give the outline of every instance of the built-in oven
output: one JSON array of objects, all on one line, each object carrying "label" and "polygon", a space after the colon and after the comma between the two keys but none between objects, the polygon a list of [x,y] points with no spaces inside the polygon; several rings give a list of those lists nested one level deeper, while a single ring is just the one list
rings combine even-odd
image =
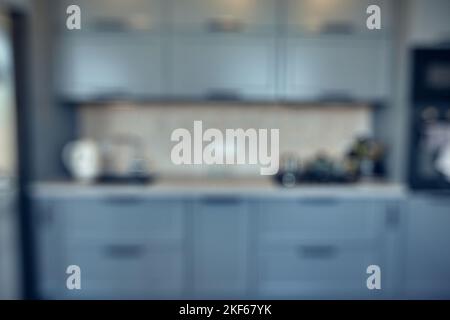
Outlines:
[{"label": "built-in oven", "polygon": [[418,49],[413,51],[413,76],[411,126],[411,138],[409,176],[410,186],[414,189],[425,189],[450,190],[450,48],[445,49]]}]

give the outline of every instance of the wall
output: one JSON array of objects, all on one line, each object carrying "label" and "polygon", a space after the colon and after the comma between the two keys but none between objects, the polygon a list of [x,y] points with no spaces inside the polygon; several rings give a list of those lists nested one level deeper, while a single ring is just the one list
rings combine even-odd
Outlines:
[{"label": "wall", "polygon": [[[192,174],[202,174],[224,169],[198,166],[173,166],[170,157],[171,149],[176,143],[170,140],[172,131],[178,128],[186,128],[192,132],[194,120],[202,120],[204,129],[215,128],[222,130],[239,128],[246,129],[252,128],[259,129],[280,129],[280,154],[287,152],[293,152],[305,160],[323,151],[334,157],[341,157],[345,151],[357,136],[362,135],[372,134],[372,113],[370,108],[365,106],[347,106],[343,105],[327,106],[304,106],[300,107],[240,105],[188,105],[190,104],[151,106],[141,106],[122,104],[107,106],[86,106],[80,109],[78,122],[79,126],[78,136],[92,138],[101,143],[107,142],[110,137],[121,134],[132,134],[142,137],[146,149],[146,153],[151,160],[154,168],[161,172],[169,174],[177,173]],[[226,167],[226,173],[249,174],[254,174],[257,167]]]}]

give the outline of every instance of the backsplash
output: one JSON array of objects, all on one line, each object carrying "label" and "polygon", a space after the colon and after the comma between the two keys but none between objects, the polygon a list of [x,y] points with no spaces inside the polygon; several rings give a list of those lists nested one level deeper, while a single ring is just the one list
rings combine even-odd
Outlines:
[{"label": "backsplash", "polygon": [[269,129],[280,129],[280,156],[287,152],[297,154],[302,160],[306,160],[321,152],[340,158],[356,137],[363,135],[372,135],[372,109],[367,106],[332,105],[328,106],[284,106],[223,104],[219,105],[191,105],[185,104],[153,106],[134,105],[123,103],[117,103],[105,106],[80,106],[78,117],[79,138],[93,138],[101,145],[116,135],[138,135],[144,143],[145,153],[149,160],[151,169],[161,174],[206,175],[220,174],[229,175],[253,175],[259,172],[257,166],[217,166],[187,165],[177,166],[173,164],[170,157],[172,148],[176,143],[171,141],[171,135],[174,129],[185,128],[192,132],[195,120],[202,120],[204,129],[215,128],[221,130],[242,128]]}]

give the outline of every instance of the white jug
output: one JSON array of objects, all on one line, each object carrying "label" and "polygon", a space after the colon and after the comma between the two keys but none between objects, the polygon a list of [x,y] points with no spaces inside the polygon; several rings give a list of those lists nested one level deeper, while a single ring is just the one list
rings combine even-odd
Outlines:
[{"label": "white jug", "polygon": [[74,141],[69,143],[64,147],[62,155],[63,161],[66,167],[75,179],[82,183],[93,183],[101,171],[101,162],[99,149],[96,143],[93,140],[85,139],[83,140]]}]

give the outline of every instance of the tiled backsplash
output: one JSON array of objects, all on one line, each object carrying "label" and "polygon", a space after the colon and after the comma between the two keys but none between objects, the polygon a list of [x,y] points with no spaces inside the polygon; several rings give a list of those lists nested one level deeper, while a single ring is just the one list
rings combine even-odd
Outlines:
[{"label": "tiled backsplash", "polygon": [[337,105],[323,106],[280,106],[232,105],[191,105],[187,104],[152,106],[124,104],[117,103],[109,106],[85,106],[80,108],[79,117],[79,137],[92,138],[101,144],[116,135],[135,135],[141,137],[145,146],[145,152],[150,161],[152,169],[163,174],[224,174],[251,175],[259,172],[255,166],[223,166],[215,168],[202,166],[173,165],[170,157],[172,148],[176,143],[171,141],[171,133],[178,128],[185,128],[192,132],[195,120],[203,120],[203,129],[216,128],[225,132],[225,129],[249,128],[262,129],[280,129],[280,155],[287,152],[295,153],[302,159],[308,159],[320,152],[324,152],[334,157],[341,157],[355,138],[361,135],[372,135],[372,113],[370,107]]}]

